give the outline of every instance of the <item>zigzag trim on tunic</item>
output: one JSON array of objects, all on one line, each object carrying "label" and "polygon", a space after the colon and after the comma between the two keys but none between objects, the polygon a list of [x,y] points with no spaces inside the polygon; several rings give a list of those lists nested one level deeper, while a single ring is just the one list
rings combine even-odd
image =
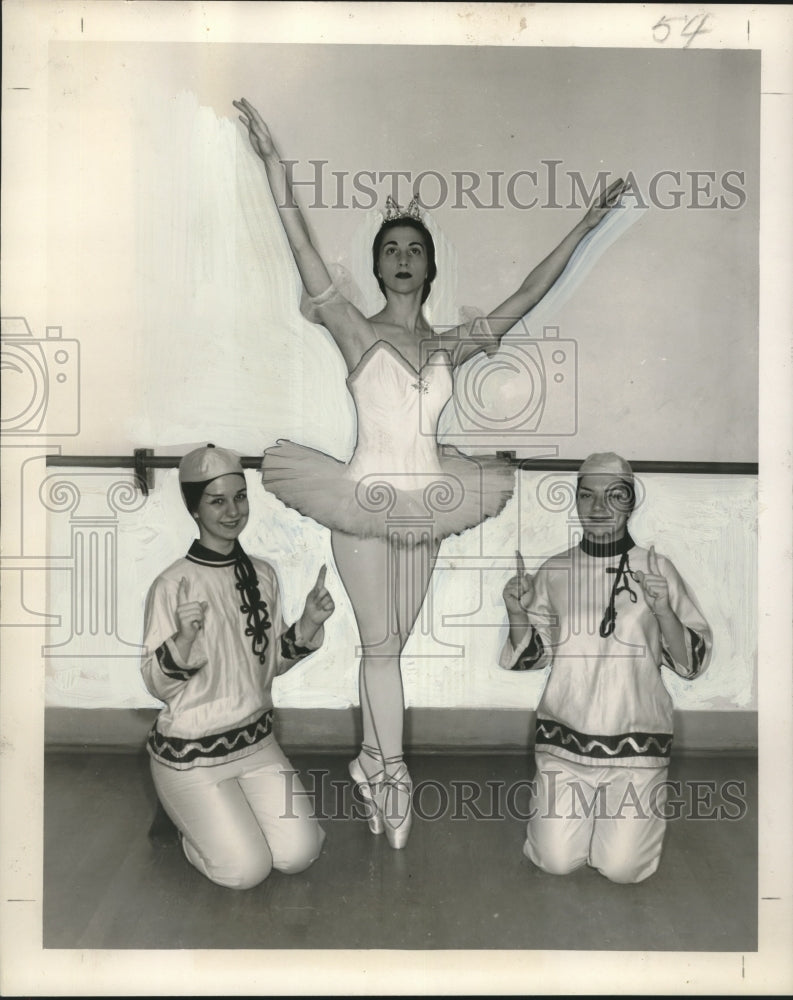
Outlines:
[{"label": "zigzag trim on tunic", "polygon": [[558,722],[538,719],[536,725],[536,736],[535,745],[542,748],[553,747],[585,757],[605,761],[625,758],[646,757],[669,757],[671,752],[672,735],[668,733],[649,733],[637,732],[613,735],[596,736],[577,732]]},{"label": "zigzag trim on tunic", "polygon": [[273,726],[273,710],[268,708],[261,716],[244,726],[232,729],[222,733],[189,739],[163,735],[158,731],[156,722],[149,735],[147,745],[150,752],[157,760],[172,767],[185,768],[195,763],[221,762],[232,755],[239,755],[241,751],[247,751],[270,734]]}]

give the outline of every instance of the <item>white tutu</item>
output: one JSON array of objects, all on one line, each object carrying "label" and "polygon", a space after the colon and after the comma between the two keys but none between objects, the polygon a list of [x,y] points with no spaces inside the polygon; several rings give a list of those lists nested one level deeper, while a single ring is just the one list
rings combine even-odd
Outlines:
[{"label": "white tutu", "polygon": [[[515,472],[508,461],[493,457],[468,457],[451,447],[440,448],[436,437],[439,419],[453,392],[453,365],[448,351],[439,348],[417,369],[391,344],[379,339],[365,352],[347,381],[357,412],[357,443],[350,463],[343,463],[319,451],[283,440],[264,452],[263,485],[287,505],[326,526],[359,537],[396,537],[400,545],[425,536],[437,540],[464,531],[499,513],[514,492]],[[338,326],[366,324],[365,334],[371,334],[370,323],[331,285],[327,292],[311,300],[312,309],[324,320]]]},{"label": "white tutu", "polygon": [[392,472],[371,472],[359,477],[353,467],[313,449],[284,440],[265,452],[262,468],[264,486],[285,504],[325,526],[359,537],[392,537],[402,544],[428,537],[437,541],[470,528],[501,512],[514,491],[515,471],[508,461],[493,457],[468,457],[448,446],[439,453],[438,469],[425,473],[410,472],[411,489],[400,488],[408,477]]}]

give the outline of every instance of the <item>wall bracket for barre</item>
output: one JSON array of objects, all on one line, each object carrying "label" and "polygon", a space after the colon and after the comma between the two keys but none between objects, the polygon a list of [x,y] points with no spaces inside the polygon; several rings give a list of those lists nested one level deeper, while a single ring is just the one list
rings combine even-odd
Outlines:
[{"label": "wall bracket for barre", "polygon": [[136,482],[143,496],[146,498],[154,487],[154,467],[146,461],[154,455],[153,449],[145,448],[138,448],[134,450],[134,470]]},{"label": "wall bracket for barre", "polygon": [[[154,488],[154,470],[175,468],[179,466],[182,456],[156,456],[152,448],[136,448],[131,456],[95,456],[69,456],[58,454],[46,455],[46,467],[104,468],[109,469],[127,469],[132,472],[135,484],[146,498]],[[259,468],[261,464],[261,456],[243,456],[240,461],[244,468]]]}]

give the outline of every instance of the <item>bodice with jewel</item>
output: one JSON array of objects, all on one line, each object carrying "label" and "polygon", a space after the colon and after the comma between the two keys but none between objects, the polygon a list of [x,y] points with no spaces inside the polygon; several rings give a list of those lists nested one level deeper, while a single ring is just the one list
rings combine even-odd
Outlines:
[{"label": "bodice with jewel", "polygon": [[416,473],[428,474],[441,471],[436,434],[439,418],[452,393],[453,379],[450,359],[447,351],[437,351],[417,370],[388,342],[380,340],[367,350],[348,379],[348,385],[356,407],[358,422],[356,448],[348,466],[350,475],[357,477],[386,471],[400,478],[402,489],[411,489],[420,485],[411,478]]},{"label": "bodice with jewel", "polygon": [[388,537],[402,544],[417,531],[425,535],[429,531],[436,540],[465,530],[502,511],[514,488],[514,471],[506,461],[491,456],[471,458],[450,447],[440,448],[437,441],[438,420],[453,391],[453,364],[446,350],[435,351],[417,371],[392,344],[379,339],[365,352],[347,381],[357,412],[357,442],[349,463],[286,439],[265,450],[262,468],[263,485],[286,505],[324,525],[359,537]]}]

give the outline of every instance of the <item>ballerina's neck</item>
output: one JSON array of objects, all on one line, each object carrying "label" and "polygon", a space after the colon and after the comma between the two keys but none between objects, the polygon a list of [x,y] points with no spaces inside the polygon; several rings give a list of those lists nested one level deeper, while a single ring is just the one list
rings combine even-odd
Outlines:
[{"label": "ballerina's neck", "polygon": [[431,327],[424,315],[419,292],[404,295],[393,293],[388,296],[386,306],[377,314],[371,318],[372,323],[398,328],[404,335],[413,338],[425,336],[431,334]]},{"label": "ballerina's neck", "polygon": [[434,335],[432,329],[422,315],[419,322],[411,325],[405,325],[384,315],[385,311],[373,319],[378,339],[388,344],[402,355],[414,368],[419,369],[421,362],[422,351],[421,343]]}]

